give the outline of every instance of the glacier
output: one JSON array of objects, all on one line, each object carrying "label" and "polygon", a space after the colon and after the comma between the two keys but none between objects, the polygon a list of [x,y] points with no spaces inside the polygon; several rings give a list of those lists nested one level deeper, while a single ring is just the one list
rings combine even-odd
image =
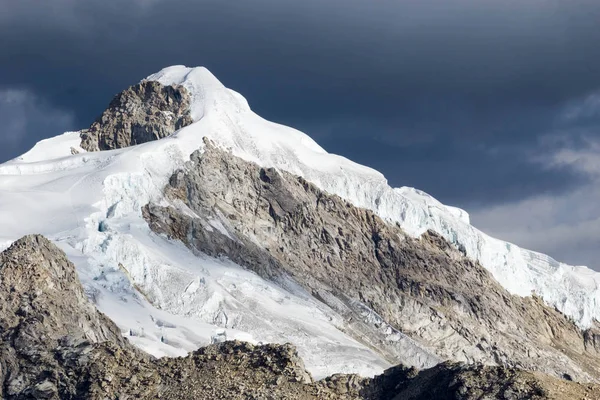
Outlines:
[{"label": "glacier", "polygon": [[[471,258],[478,261],[512,294],[528,296],[534,293],[572,318],[583,329],[600,319],[600,274],[585,267],[574,267],[556,261],[549,257],[488,236],[471,225],[466,211],[443,204],[424,192],[410,187],[392,188],[381,173],[340,156],[328,153],[307,135],[297,130],[265,120],[253,112],[243,96],[224,86],[208,69],[171,66],[146,78],[166,85],[179,84],[187,88],[192,97],[192,124],[161,140],[118,150],[88,153],[79,147],[79,132],[69,132],[40,142],[24,155],[0,165],[0,249],[28,233],[43,233],[61,247],[75,264],[88,294],[100,309],[115,321],[129,339],[141,348],[157,356],[177,356],[224,337],[259,342],[292,342],[297,346],[309,370],[317,377],[345,371],[372,377],[390,365],[389,361],[343,333],[343,318],[299,288],[282,288],[224,259],[199,258],[182,245],[169,242],[151,233],[141,215],[141,207],[151,201],[159,204],[164,201],[163,190],[171,173],[185,163],[194,150],[203,149],[205,137],[243,159],[301,176],[327,192],[338,195],[359,207],[370,209],[389,222],[398,224],[411,236],[418,237],[429,229],[439,233]],[[219,221],[215,221],[213,229],[220,229]]]}]

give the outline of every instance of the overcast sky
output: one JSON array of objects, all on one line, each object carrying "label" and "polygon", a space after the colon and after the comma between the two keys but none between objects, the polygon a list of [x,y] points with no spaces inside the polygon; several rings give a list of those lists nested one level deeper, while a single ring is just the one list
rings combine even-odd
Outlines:
[{"label": "overcast sky", "polygon": [[176,0],[17,0],[0,1],[0,162],[17,156],[42,138],[89,126],[117,92],[170,64],[205,65],[226,85],[245,95],[255,111],[264,117],[305,131],[327,149],[382,171],[393,186],[413,186],[426,191],[443,202],[467,209],[475,226],[491,234],[548,254],[560,260],[600,269],[600,22],[600,1],[592,0],[249,0],[239,2]]}]

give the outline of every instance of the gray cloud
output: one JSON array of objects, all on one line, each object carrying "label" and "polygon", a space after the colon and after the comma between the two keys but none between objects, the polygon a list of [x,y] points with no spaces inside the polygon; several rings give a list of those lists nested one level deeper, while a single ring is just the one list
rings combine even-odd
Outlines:
[{"label": "gray cloud", "polygon": [[571,130],[560,130],[543,138],[539,145],[548,151],[538,153],[534,160],[543,168],[552,171],[558,169],[569,169],[587,178],[586,182],[560,194],[548,194],[540,193],[534,196],[507,203],[485,207],[472,214],[474,224],[493,235],[541,252],[552,255],[558,259],[578,265],[586,265],[600,270],[599,256],[600,238],[600,205],[597,200],[600,196],[600,137],[596,134],[600,129],[600,118],[593,122],[593,117],[600,115],[599,93],[595,93],[577,102],[572,102],[558,115],[560,120],[578,126],[584,125],[587,129],[576,129],[576,134]]},{"label": "gray cloud", "polygon": [[36,142],[31,140],[32,134],[36,134],[40,137],[47,137],[73,128],[74,122],[74,117],[72,113],[57,109],[43,102],[32,93],[26,90],[10,88],[12,89],[0,89],[0,136],[3,140],[1,153],[12,154],[17,148],[30,147]]},{"label": "gray cloud", "polygon": [[[600,2],[593,0],[453,0],[390,1],[346,0],[317,1],[255,0],[227,3],[215,0],[125,0],[117,2],[94,0],[0,0],[0,87],[20,87],[57,110],[73,110],[73,124],[84,128],[99,114],[117,91],[170,64],[206,65],[226,84],[245,95],[255,111],[267,118],[305,130],[327,149],[381,170],[394,186],[407,185],[422,188],[445,202],[467,208],[486,221],[489,207],[513,204],[540,196],[559,197],[589,186],[594,177],[568,164],[538,162],[544,155],[585,146],[585,138],[597,138],[600,115],[595,111],[594,94],[600,87]],[[1,160],[15,156],[33,142],[53,133],[28,127],[24,139],[0,156]],[[6,117],[0,113],[0,123],[6,127]]]},{"label": "gray cloud", "polygon": [[[249,88],[259,101],[268,100],[270,112],[296,118],[295,104],[321,118],[355,113],[395,115],[399,106],[411,105],[414,99],[442,96],[451,100],[460,99],[482,110],[494,109],[499,104],[555,104],[573,96],[579,96],[600,82],[600,51],[596,45],[600,37],[596,22],[600,16],[600,4],[583,0],[567,1],[443,1],[369,2],[365,0],[291,1],[250,1],[224,6],[218,1],[155,1],[142,8],[143,1],[124,1],[114,5],[96,0],[78,2],[67,0],[48,2],[3,0],[2,30],[7,41],[3,45],[2,60],[11,60],[4,78],[32,81],[31,69],[34,59],[43,60],[38,67],[40,72],[59,67],[79,71],[80,75],[99,76],[111,82],[138,79],[141,73],[150,73],[166,64],[179,62],[189,64],[203,62],[231,86]],[[325,109],[315,102],[315,93],[328,96],[332,103]],[[285,101],[270,103],[276,97]],[[261,93],[256,88],[266,86]]]}]

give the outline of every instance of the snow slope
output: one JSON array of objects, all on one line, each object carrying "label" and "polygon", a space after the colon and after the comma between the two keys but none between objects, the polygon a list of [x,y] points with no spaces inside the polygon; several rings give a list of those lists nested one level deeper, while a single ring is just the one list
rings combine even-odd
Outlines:
[{"label": "snow slope", "polygon": [[78,132],[70,132],[41,142],[23,156],[0,165],[0,247],[7,247],[11,242],[28,233],[43,233],[64,249],[75,263],[88,293],[102,311],[114,320],[135,344],[156,355],[180,355],[210,341],[235,338],[254,341],[292,342],[297,346],[309,370],[318,377],[337,372],[355,372],[365,375],[373,375],[389,365],[382,357],[346,335],[340,316],[298,288],[285,290],[226,260],[195,257],[184,247],[152,234],[141,216],[141,207],[150,201],[161,203],[163,189],[171,173],[185,162],[193,151],[203,148],[204,136],[240,157],[267,167],[275,167],[304,177],[326,191],[339,195],[358,206],[370,209],[387,220],[398,222],[406,232],[416,237],[431,228],[479,261],[512,293],[524,296],[534,291],[585,327],[600,316],[600,274],[583,267],[572,267],[487,236],[470,225],[466,211],[444,205],[425,193],[412,188],[391,188],[382,174],[324,150],[308,136],[296,130],[267,121],[252,112],[243,96],[226,88],[206,69],[174,65],[146,78],[166,84],[183,84],[192,94],[192,116],[195,122],[168,138],[124,149],[87,154],[79,148]]}]

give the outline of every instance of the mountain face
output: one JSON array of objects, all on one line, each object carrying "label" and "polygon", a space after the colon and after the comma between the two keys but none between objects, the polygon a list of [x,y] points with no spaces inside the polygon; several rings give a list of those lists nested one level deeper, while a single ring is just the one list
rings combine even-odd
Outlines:
[{"label": "mountain face", "polygon": [[[46,359],[49,370],[67,368],[63,358],[47,355],[64,347],[77,353],[83,340],[99,352],[92,358],[114,363],[115,385],[125,385],[128,364],[140,366],[148,392],[133,388],[130,397],[150,397],[164,384],[174,393],[196,387],[211,388],[210,382],[231,375],[260,368],[260,379],[272,380],[288,370],[263,370],[263,360],[279,355],[318,379],[340,373],[317,383],[303,378],[303,395],[324,398],[320,390],[362,398],[426,398],[425,382],[439,399],[446,392],[469,398],[510,389],[517,398],[542,398],[556,388],[588,389],[537,373],[584,382],[600,381],[600,334],[595,322],[600,314],[600,274],[558,263],[548,257],[490,238],[470,225],[466,211],[443,205],[425,193],[411,188],[390,188],[380,173],[327,152],[302,132],[268,122],[253,113],[243,97],[225,87],[205,69],[176,66],[165,69],[116,96],[102,115],[88,130],[67,133],[41,142],[20,157],[0,166],[0,244],[7,248],[21,236],[35,232],[47,236],[65,255],[37,236],[11,246],[46,249],[38,259],[13,262],[14,266],[51,263],[47,270],[73,261],[84,290],[64,269],[20,286],[7,281],[9,313],[20,315],[30,300],[17,293],[32,293],[55,278],[71,286],[46,294],[53,308],[35,313],[35,331],[54,333],[21,346],[6,335],[13,372],[35,368],[20,378],[11,378],[14,396],[43,383],[31,360]],[[74,292],[83,322],[64,314],[64,294]],[[27,321],[7,319],[1,332],[18,332]],[[205,376],[191,367],[218,365],[225,372]],[[81,381],[64,390],[43,385],[48,393],[78,393]],[[261,343],[293,343],[304,362],[301,366],[293,350]],[[31,345],[46,355],[27,359],[26,347]],[[182,377],[177,383],[164,383],[156,376]],[[63,373],[85,376],[78,364]],[[483,363],[489,366],[454,364],[443,361]],[[180,361],[173,358],[207,346]],[[109,320],[89,307],[86,296]],[[85,371],[95,371],[98,365],[89,360]],[[83,334],[66,341],[62,338],[80,330]],[[135,348],[163,358],[156,360]],[[223,354],[244,354],[241,359]]]},{"label": "mountain face", "polygon": [[[271,167],[300,176],[328,193],[338,195],[358,207],[369,209],[388,222],[398,223],[409,236],[416,237],[429,230],[436,232],[471,258],[480,262],[509,293],[525,297],[535,293],[573,319],[582,328],[590,328],[600,317],[600,274],[583,267],[573,267],[558,262],[545,255],[522,249],[515,245],[491,238],[470,225],[468,214],[463,210],[443,205],[425,193],[412,188],[391,188],[380,173],[338,156],[327,153],[305,134],[289,128],[270,123],[252,113],[245,99],[238,94],[226,88],[206,70],[181,67],[170,67],[146,78],[167,85],[182,85],[192,93],[191,115],[196,123],[189,127],[186,133],[207,137],[237,156],[265,167]],[[196,150],[187,148],[186,152]]]},{"label": "mountain face", "polygon": [[7,399],[152,399],[156,398],[171,399],[196,398],[227,399],[267,398],[288,399],[475,399],[484,393],[495,397],[539,399],[559,393],[575,398],[594,398],[597,388],[500,367],[469,366],[447,363],[425,371],[398,366],[372,379],[349,375],[335,375],[315,383],[292,346],[272,344],[257,346],[242,342],[226,342],[202,348],[183,358],[153,358],[136,349],[119,334],[117,327],[85,298],[74,267],[63,252],[41,235],[22,237],[0,255],[0,396]]},{"label": "mountain face", "polygon": [[[387,224],[371,211],[360,209],[335,195],[329,195],[300,177],[244,161],[216,147],[208,140],[203,152],[194,152],[188,165],[173,174],[165,190],[170,206],[151,204],[144,207],[142,214],[154,232],[182,242],[195,252],[214,256],[225,255],[234,262],[255,272],[265,279],[282,283],[292,280],[313,296],[343,316],[348,334],[384,355],[388,360],[422,368],[431,367],[445,359],[515,366],[531,370],[539,370],[558,376],[566,374],[579,380],[597,380],[600,360],[583,332],[564,315],[547,306],[538,297],[524,298],[512,295],[499,285],[483,267],[469,259],[435,232],[428,231],[418,239],[409,238],[398,225]],[[223,230],[210,229],[209,221],[218,219],[222,224]],[[230,318],[243,318],[243,315],[228,314]]]}]

